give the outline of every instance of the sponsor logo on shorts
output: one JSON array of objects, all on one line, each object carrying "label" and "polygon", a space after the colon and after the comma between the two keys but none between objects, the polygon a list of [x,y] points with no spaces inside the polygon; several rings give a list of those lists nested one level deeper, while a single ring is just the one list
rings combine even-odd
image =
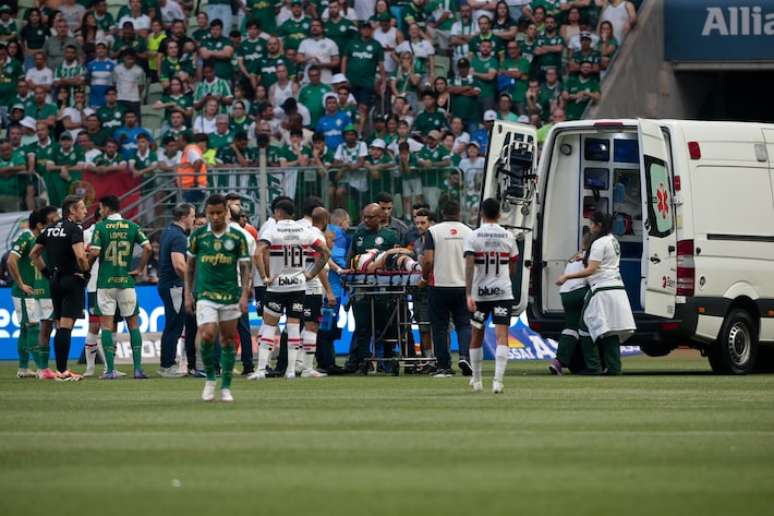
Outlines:
[{"label": "sponsor logo on shorts", "polygon": [[282,308],[282,307],[279,303],[275,302],[268,302],[266,305],[267,308],[272,311],[277,313],[281,312]]},{"label": "sponsor logo on shorts", "polygon": [[496,316],[505,316],[509,315],[509,308],[501,306],[495,306],[493,310],[493,314]]},{"label": "sponsor logo on shorts", "polygon": [[292,311],[297,312],[301,312],[305,309],[303,309],[303,304],[299,303],[293,303],[292,306]]}]

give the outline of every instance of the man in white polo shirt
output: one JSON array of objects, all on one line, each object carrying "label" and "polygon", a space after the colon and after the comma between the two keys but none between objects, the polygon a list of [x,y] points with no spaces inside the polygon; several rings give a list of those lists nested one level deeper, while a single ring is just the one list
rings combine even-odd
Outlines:
[{"label": "man in white polo shirt", "polygon": [[465,290],[465,272],[464,241],[473,230],[460,221],[460,205],[455,201],[450,201],[443,208],[443,222],[430,227],[425,234],[425,249],[423,259],[422,273],[429,286],[429,309],[434,351],[437,362],[435,377],[451,377],[454,373],[451,367],[448,333],[450,318],[454,322],[459,344],[459,359],[458,364],[464,376],[472,375],[469,357],[469,346],[471,334],[471,325]]},{"label": "man in white polo shirt", "polygon": [[340,56],[338,47],[335,42],[324,35],[324,31],[323,22],[319,20],[312,20],[310,28],[311,37],[304,39],[301,43],[298,49],[296,59],[298,64],[304,66],[304,76],[306,76],[306,68],[311,65],[315,64],[321,69],[321,82],[328,83],[332,77],[333,72],[339,68],[340,60]]}]

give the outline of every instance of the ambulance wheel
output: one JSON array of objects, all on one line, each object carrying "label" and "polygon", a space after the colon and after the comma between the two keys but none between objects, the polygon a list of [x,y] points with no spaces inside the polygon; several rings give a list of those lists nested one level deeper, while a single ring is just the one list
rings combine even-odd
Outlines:
[{"label": "ambulance wheel", "polygon": [[751,372],[754,368],[758,352],[758,330],[751,316],[743,309],[733,308],[727,315],[724,321],[718,338],[713,349],[708,351],[709,362],[714,372],[724,374],[746,374]]}]

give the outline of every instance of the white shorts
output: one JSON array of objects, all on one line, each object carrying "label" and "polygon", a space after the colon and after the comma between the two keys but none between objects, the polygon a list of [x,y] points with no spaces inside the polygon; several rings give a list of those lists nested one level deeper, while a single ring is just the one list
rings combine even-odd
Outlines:
[{"label": "white shorts", "polygon": [[18,318],[21,324],[36,324],[43,320],[53,320],[53,304],[51,298],[34,299],[36,298],[24,298],[12,297],[12,302]]},{"label": "white shorts", "polygon": [[97,303],[99,310],[101,316],[115,316],[117,306],[122,317],[128,317],[136,315],[137,301],[136,290],[133,288],[109,288],[107,289],[97,288]]},{"label": "white shorts", "polygon": [[238,304],[233,304],[225,305],[206,300],[196,301],[196,321],[199,326],[210,323],[216,323],[230,321],[241,318],[242,314]]},{"label": "white shorts", "polygon": [[402,194],[404,198],[409,197],[417,197],[422,196],[422,183],[421,178],[413,178],[409,179],[402,179]]}]

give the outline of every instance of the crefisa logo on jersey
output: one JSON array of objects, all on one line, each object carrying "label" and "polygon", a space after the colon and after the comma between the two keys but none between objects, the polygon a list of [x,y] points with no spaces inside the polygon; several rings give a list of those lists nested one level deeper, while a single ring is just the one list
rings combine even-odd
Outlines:
[{"label": "crefisa logo on jersey", "polygon": [[478,293],[477,291],[479,297],[489,297],[501,295],[503,294],[503,290],[498,287],[491,288],[485,287],[478,287]]}]

